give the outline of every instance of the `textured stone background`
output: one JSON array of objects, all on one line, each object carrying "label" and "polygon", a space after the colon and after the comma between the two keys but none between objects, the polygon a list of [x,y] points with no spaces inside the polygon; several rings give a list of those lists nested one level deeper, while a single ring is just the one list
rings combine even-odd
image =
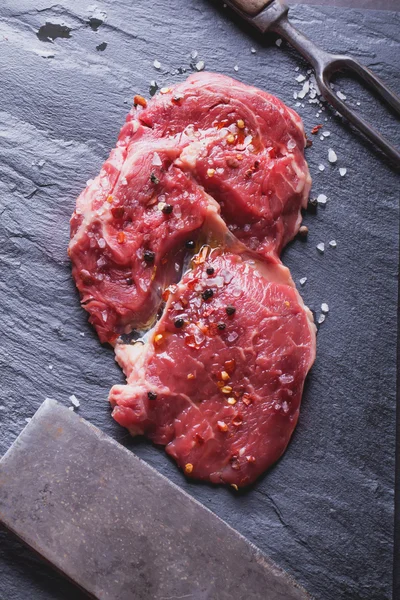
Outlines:
[{"label": "textured stone background", "polygon": [[[300,423],[284,458],[250,490],[239,495],[225,489],[187,482],[161,450],[144,441],[133,441],[112,421],[106,399],[110,386],[123,379],[109,348],[101,347],[88,324],[72,282],[66,252],[69,230],[68,220],[76,198],[88,179],[96,174],[114,143],[134,93],[148,94],[151,79],[162,85],[184,79],[178,68],[190,69],[190,52],[196,49],[207,67],[272,91],[293,107],[293,91],[302,89],[294,77],[308,68],[285,43],[277,48],[273,35],[263,43],[204,0],[109,0],[97,4],[108,16],[96,32],[87,24],[94,7],[81,0],[3,0],[0,9],[0,62],[1,84],[0,129],[0,292],[2,348],[1,356],[0,453],[5,451],[46,396],[67,404],[72,392],[81,400],[80,414],[123,443],[219,515],[295,576],[319,600],[383,600],[391,598],[395,432],[395,402],[398,248],[398,178],[385,159],[327,108],[317,119],[315,106],[307,102],[298,108],[308,131],[320,121],[332,135],[323,141],[313,136],[314,145],[308,152],[314,195],[326,193],[328,205],[305,217],[311,231],[307,242],[294,241],[283,256],[295,279],[309,277],[301,294],[318,315],[321,302],[329,302],[330,312],[318,335],[318,357],[306,387]],[[324,48],[357,56],[400,93],[400,13],[297,6],[292,9],[292,21]],[[79,599],[79,593],[7,534],[0,533],[0,600]],[[366,94],[346,79],[338,83],[351,105],[361,101],[361,109],[392,138],[400,133]],[[35,33],[47,22],[67,25],[71,36],[51,43],[39,40]],[[318,254],[316,243],[337,239],[337,247]],[[333,166],[326,161],[329,146],[337,152],[339,161]],[[152,67],[155,58],[163,64],[159,72]],[[338,175],[340,166],[348,168],[345,178]],[[106,41],[105,51],[95,48]]]}]

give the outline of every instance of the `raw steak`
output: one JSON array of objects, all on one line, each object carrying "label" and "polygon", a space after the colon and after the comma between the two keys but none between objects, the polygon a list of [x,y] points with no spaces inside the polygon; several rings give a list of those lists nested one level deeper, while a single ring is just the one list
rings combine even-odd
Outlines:
[{"label": "raw steak", "polygon": [[[273,96],[218,74],[201,73],[172,88],[165,88],[148,103],[138,96],[114,148],[99,174],[79,197],[71,223],[70,251],[74,277],[84,305],[101,340],[115,345],[116,358],[127,376],[127,386],[113,386],[110,396],[114,418],[133,434],[145,434],[156,443],[162,444],[189,476],[243,487],[251,482],[283,454],[297,421],[304,381],[315,355],[315,326],[286,269],[279,260],[280,250],[297,232],[311,183],[304,155],[305,135],[298,115]],[[143,342],[124,344],[119,336],[154,325],[157,312],[162,316]],[[193,261],[179,282],[190,255]]]},{"label": "raw steak", "polygon": [[[73,274],[85,308],[102,341],[114,343],[119,334],[150,324],[156,312],[163,286],[174,281],[178,273],[185,241],[195,241],[209,211],[216,212],[216,200],[229,229],[250,248],[266,255],[276,255],[297,232],[301,219],[300,209],[306,205],[310,184],[308,169],[303,154],[305,137],[298,115],[273,96],[220,75],[201,73],[190,77],[185,83],[165,89],[144,108],[138,104],[131,112],[120,134],[117,145],[97,177],[80,196],[71,223],[71,241],[69,251],[73,264]],[[146,250],[154,255],[154,259],[144,260]]]},{"label": "raw steak", "polygon": [[208,259],[188,272],[177,286],[173,286],[162,317],[145,344],[116,345],[116,355],[127,376],[127,385],[113,386],[110,395],[114,418],[133,434],[145,434],[156,443],[166,445],[166,450],[191,477],[240,486],[250,483],[280,457],[288,443],[297,421],[304,379],[314,359],[315,347],[315,330],[311,314],[305,307],[293,284],[288,270],[279,262],[269,259],[262,263],[235,254],[213,251]]}]

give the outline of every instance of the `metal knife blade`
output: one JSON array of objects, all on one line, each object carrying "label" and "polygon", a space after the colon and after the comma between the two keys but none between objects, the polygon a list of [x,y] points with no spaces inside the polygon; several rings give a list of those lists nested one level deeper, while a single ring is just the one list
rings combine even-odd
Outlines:
[{"label": "metal knife blade", "polygon": [[129,451],[71,411],[52,400],[46,400],[0,462],[0,521],[92,597],[102,600],[164,600],[179,598],[198,600],[305,600],[310,598],[307,592],[237,532],[216,516]]}]

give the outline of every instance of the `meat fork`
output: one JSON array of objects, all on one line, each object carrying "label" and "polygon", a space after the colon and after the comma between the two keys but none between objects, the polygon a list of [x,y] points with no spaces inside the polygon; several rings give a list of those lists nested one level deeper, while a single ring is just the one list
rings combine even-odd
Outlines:
[{"label": "meat fork", "polygon": [[264,34],[268,31],[273,31],[287,40],[311,64],[315,71],[316,81],[321,93],[326,100],[384,152],[396,165],[400,167],[400,150],[390,143],[374,128],[333,93],[330,84],[332,76],[339,71],[347,71],[357,75],[394,109],[397,115],[400,116],[400,98],[393,92],[369,69],[350,56],[333,54],[326,52],[318,47],[309,39],[294,27],[288,20],[288,13],[289,7],[279,0],[223,0],[245,20]]}]

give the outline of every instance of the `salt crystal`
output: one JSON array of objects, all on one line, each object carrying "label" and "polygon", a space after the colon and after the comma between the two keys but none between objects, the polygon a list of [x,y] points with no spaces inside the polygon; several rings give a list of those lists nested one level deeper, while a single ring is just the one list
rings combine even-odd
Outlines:
[{"label": "salt crystal", "polygon": [[323,171],[325,170],[325,166],[323,164],[319,164],[319,165],[318,167],[319,171]]},{"label": "salt crystal", "polygon": [[297,92],[294,92],[293,94],[293,98],[296,100],[298,96]]},{"label": "salt crystal", "polygon": [[84,337],[85,335],[85,333],[84,332],[80,332],[80,336]]},{"label": "salt crystal", "polygon": [[340,168],[339,167],[339,172],[341,177],[344,177],[345,176],[347,172],[347,168],[342,168],[344,167]]},{"label": "salt crystal", "polygon": [[326,205],[327,201],[327,196],[323,194],[319,194],[317,198],[317,202],[321,205]]},{"label": "salt crystal", "polygon": [[325,320],[325,318],[326,318],[324,314],[321,314],[318,319],[318,324],[322,324]]},{"label": "salt crystal", "polygon": [[325,249],[325,244],[323,243],[319,243],[316,247],[318,251],[322,254],[324,253]]},{"label": "salt crystal", "polygon": [[191,53],[191,57],[192,59],[196,59],[198,55],[198,51],[194,50]]},{"label": "salt crystal", "polygon": [[328,154],[328,159],[330,163],[334,163],[337,162],[337,156],[334,150],[333,149],[329,149]]},{"label": "salt crystal", "polygon": [[40,169],[41,168],[45,165],[45,161],[46,160],[42,159],[38,161],[37,165]]},{"label": "salt crystal", "polygon": [[320,137],[321,142],[322,141],[324,140],[324,136],[322,134]]},{"label": "salt crystal", "polygon": [[296,142],[292,139],[290,139],[287,144],[287,147],[289,151],[293,150],[296,146]]},{"label": "salt crystal", "polygon": [[329,307],[327,303],[322,303],[321,306],[321,311],[326,314],[327,313],[329,312]]},{"label": "salt crystal", "polygon": [[229,342],[233,342],[239,337],[237,333],[235,332],[231,332],[227,337],[227,341]]},{"label": "salt crystal", "polygon": [[304,286],[307,281],[307,277],[304,277],[299,280],[301,286]]},{"label": "salt crystal", "polygon": [[329,137],[331,135],[330,131],[323,131],[322,134],[324,137]]},{"label": "salt crystal", "polygon": [[74,406],[70,406],[67,408],[71,411],[74,411]]},{"label": "salt crystal", "polygon": [[155,166],[162,166],[162,162],[160,156],[155,152],[153,156],[152,164]]},{"label": "salt crystal", "polygon": [[359,102],[356,103],[357,106],[361,106],[361,103]]},{"label": "salt crystal", "polygon": [[255,54],[256,52],[256,50],[253,46],[250,51],[251,51],[252,54]]},{"label": "salt crystal", "polygon": [[155,68],[159,70],[161,67],[161,63],[156,59],[155,61],[154,59],[153,65]]},{"label": "salt crystal", "polygon": [[237,72],[238,72],[239,68],[239,66],[237,65],[234,66],[234,71]]},{"label": "salt crystal", "polygon": [[298,83],[302,82],[307,78],[303,75],[301,74],[299,75],[295,78]]},{"label": "salt crystal", "polygon": [[300,107],[301,105],[301,103],[300,102],[296,102],[295,105],[295,107]]},{"label": "salt crystal", "polygon": [[79,401],[75,395],[71,395],[69,398],[70,401],[74,407],[78,408],[80,406],[80,402]]},{"label": "salt crystal", "polygon": [[301,69],[300,68],[298,65],[295,69],[295,72],[297,72]]},{"label": "salt crystal", "polygon": [[87,179],[86,185],[89,186],[93,183],[93,179],[89,179],[88,181]]},{"label": "salt crystal", "polygon": [[303,85],[303,86],[302,90],[298,93],[298,98],[299,98],[303,99],[305,96],[309,91],[309,81],[305,81]]},{"label": "salt crystal", "polygon": [[280,38],[278,38],[275,43],[276,45],[276,46],[280,47],[282,43],[282,39]]},{"label": "salt crystal", "polygon": [[195,66],[195,67],[197,71],[201,71],[204,70],[205,66],[205,65],[204,61],[198,61]]},{"label": "salt crystal", "polygon": [[343,101],[347,99],[346,95],[340,91],[336,91],[338,92],[336,93],[339,99],[343,100]]},{"label": "salt crystal", "polygon": [[53,369],[53,365],[49,364],[51,365],[48,365],[49,370],[52,370]]},{"label": "salt crystal", "polygon": [[99,238],[98,241],[98,246],[103,249],[104,247],[105,249],[106,244],[105,240],[103,238]]},{"label": "salt crystal", "polygon": [[25,417],[25,420],[28,424],[30,422],[32,418],[31,417],[27,417],[26,419]]},{"label": "salt crystal", "polygon": [[332,240],[329,242],[329,246],[332,248],[336,248],[337,247],[337,243],[336,240]]},{"label": "salt crystal", "polygon": [[285,384],[290,383],[294,381],[294,379],[293,375],[283,373],[280,377],[279,375],[279,381],[283,384]]}]

